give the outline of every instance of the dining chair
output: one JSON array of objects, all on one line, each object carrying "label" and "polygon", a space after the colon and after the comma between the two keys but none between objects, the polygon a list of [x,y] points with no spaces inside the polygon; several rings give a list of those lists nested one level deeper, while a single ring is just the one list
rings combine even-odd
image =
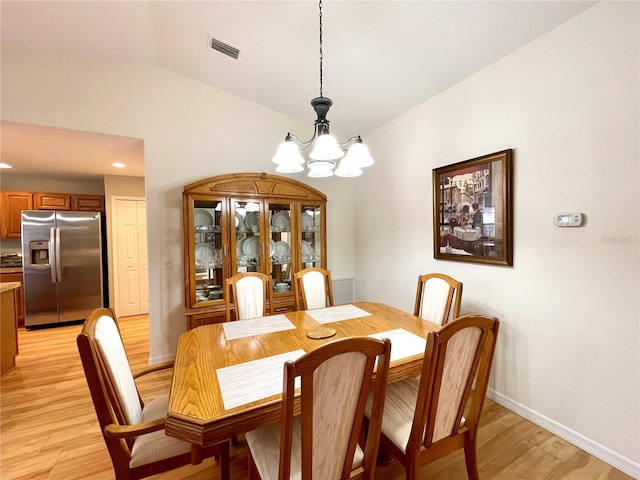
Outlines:
[{"label": "dining chair", "polygon": [[226,314],[226,321],[230,321],[232,317],[231,312],[233,303],[235,311],[235,320],[242,320],[272,315],[273,311],[271,280],[267,275],[253,272],[239,273],[229,278],[225,279],[225,287],[224,291]]},{"label": "dining chair", "polygon": [[[387,385],[381,432],[380,451],[392,454],[405,466],[406,480],[418,478],[418,469],[463,447],[467,472],[469,480],[478,480],[476,444],[479,422],[485,398],[499,324],[498,319],[479,315],[465,315],[428,335],[421,375]],[[371,399],[367,405],[367,413],[371,407],[372,417],[375,413]]]},{"label": "dining chair", "polygon": [[[259,428],[245,434],[248,450],[250,479],[289,479],[316,480],[356,478],[373,479],[380,436],[380,416],[384,403],[384,395],[387,382],[391,344],[388,339],[381,340],[365,337],[350,337],[325,344],[294,361],[286,362],[284,368],[282,415],[281,423]],[[376,371],[371,403],[373,412],[365,438],[362,430],[365,404],[371,390],[374,367]],[[294,417],[294,400],[299,379],[301,415]]]},{"label": "dining chair", "polygon": [[113,309],[99,308],[89,314],[77,339],[77,346],[103,437],[110,455],[117,480],[131,480],[143,478],[193,463],[200,463],[204,457],[219,456],[221,479],[229,480],[229,446],[227,442],[205,449],[165,435],[164,427],[168,404],[168,394],[162,395],[144,404],[136,385],[136,379],[153,372],[172,367],[172,363],[166,363],[150,367],[134,375],[131,369]]},{"label": "dining chair", "polygon": [[297,310],[307,310],[326,307],[333,306],[333,299],[331,278],[330,271],[325,269],[312,267],[314,268],[307,268],[295,273],[294,278],[294,293]]},{"label": "dining chair", "polygon": [[445,325],[449,320],[457,318],[460,314],[461,303],[463,284],[447,275],[439,273],[432,273],[418,276],[418,282],[415,301],[414,315],[434,323],[441,325]]}]

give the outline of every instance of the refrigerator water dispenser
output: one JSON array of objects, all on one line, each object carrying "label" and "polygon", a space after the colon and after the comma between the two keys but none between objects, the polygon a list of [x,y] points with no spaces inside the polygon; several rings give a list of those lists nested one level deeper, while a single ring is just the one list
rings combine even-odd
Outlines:
[{"label": "refrigerator water dispenser", "polygon": [[30,265],[50,265],[49,256],[49,241],[29,241],[30,261]]}]

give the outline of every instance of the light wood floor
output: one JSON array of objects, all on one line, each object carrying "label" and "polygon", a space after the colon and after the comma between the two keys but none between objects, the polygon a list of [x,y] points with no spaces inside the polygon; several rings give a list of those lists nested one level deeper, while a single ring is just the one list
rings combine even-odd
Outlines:
[{"label": "light wood floor", "polygon": [[[20,353],[16,368],[2,378],[0,386],[0,479],[5,480],[42,479],[70,480],[77,479],[113,479],[112,466],[97,423],[75,344],[75,338],[82,327],[76,325],[31,331],[19,330]],[[516,479],[553,480],[630,479],[630,477],[498,405],[487,400],[479,436],[478,452],[480,475],[483,480]],[[127,350],[134,370],[145,367],[148,359],[148,322],[146,317],[130,317],[120,321]],[[457,453],[423,468],[421,478],[433,480],[449,480],[466,479],[463,456]],[[219,479],[217,466],[211,459],[198,466],[187,466],[152,478],[158,479]],[[246,448],[241,438],[238,448],[231,448],[232,479],[247,478]],[[151,398],[167,388],[171,378],[165,375],[140,386],[144,398]],[[378,469],[376,478],[394,480],[404,479],[404,468],[397,462],[391,466]]]}]

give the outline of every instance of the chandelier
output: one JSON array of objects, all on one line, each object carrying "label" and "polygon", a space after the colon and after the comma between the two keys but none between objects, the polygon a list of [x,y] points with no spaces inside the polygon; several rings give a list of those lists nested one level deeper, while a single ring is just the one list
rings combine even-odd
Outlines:
[{"label": "chandelier", "polygon": [[[344,177],[354,177],[362,174],[362,168],[372,165],[374,161],[359,135],[351,137],[345,143],[339,143],[329,132],[329,121],[326,117],[329,110],[333,103],[331,99],[323,96],[323,83],[322,0],[319,0],[319,36],[320,96],[311,100],[311,105],[317,114],[317,119],[314,123],[314,133],[311,139],[305,142],[301,140],[291,132],[287,134],[284,141],[280,145],[272,161],[277,164],[276,173],[296,173],[304,171],[305,160],[301,153],[311,149],[307,163],[309,177],[328,177],[334,175]],[[339,166],[335,168],[339,159]]]}]

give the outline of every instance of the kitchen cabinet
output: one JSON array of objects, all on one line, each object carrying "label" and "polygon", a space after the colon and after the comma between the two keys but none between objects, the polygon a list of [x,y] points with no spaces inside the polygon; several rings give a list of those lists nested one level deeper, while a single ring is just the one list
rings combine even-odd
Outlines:
[{"label": "kitchen cabinet", "polygon": [[36,192],[34,197],[35,201],[35,210],[71,210],[71,195],[63,193],[48,193]]},{"label": "kitchen cabinet", "polygon": [[96,211],[103,212],[105,209],[105,197],[101,195],[75,194],[71,194],[71,209],[75,211]]},{"label": "kitchen cabinet", "polygon": [[0,376],[3,376],[15,367],[15,359],[18,354],[18,345],[17,326],[14,303],[15,299],[13,291],[18,287],[13,283],[0,283]]},{"label": "kitchen cabinet", "polygon": [[274,310],[279,311],[293,310],[295,303],[292,290],[293,273],[308,267],[326,267],[326,196],[314,188],[292,179],[264,173],[238,173],[204,179],[183,187],[185,303],[188,329],[204,324],[224,321],[225,311],[223,289],[225,279],[241,272],[261,272],[272,278]]},{"label": "kitchen cabinet", "polygon": [[0,208],[0,238],[21,238],[21,214],[22,210],[92,211],[105,212],[105,197],[101,195],[79,194],[36,192],[2,191],[0,197],[1,201]]},{"label": "kitchen cabinet", "polygon": [[65,211],[69,210],[76,211],[104,211],[104,207],[105,197],[101,195],[77,194],[59,193],[49,193],[35,192],[35,210],[50,210]]},{"label": "kitchen cabinet", "polygon": [[33,200],[33,193],[29,192],[11,191],[5,191],[1,193],[0,218],[0,238],[21,238],[21,214],[22,210],[32,210],[34,205]]},{"label": "kitchen cabinet", "polygon": [[11,268],[12,273],[0,272],[0,283],[16,282],[21,285],[13,290],[13,294],[15,298],[15,315],[18,326],[23,327],[24,325],[24,296],[23,275],[20,271],[14,272],[12,270],[20,270]]}]

